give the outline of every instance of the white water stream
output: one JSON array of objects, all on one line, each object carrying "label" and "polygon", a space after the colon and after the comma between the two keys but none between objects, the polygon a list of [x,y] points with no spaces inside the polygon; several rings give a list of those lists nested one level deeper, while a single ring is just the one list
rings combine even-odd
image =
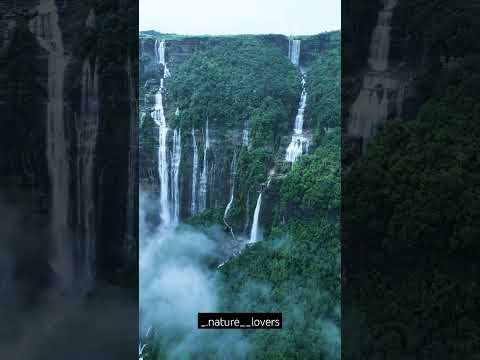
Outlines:
[{"label": "white water stream", "polygon": [[[362,138],[364,146],[376,133],[380,125],[385,123],[389,117],[389,111],[395,110],[396,116],[399,118],[404,97],[404,85],[401,80],[393,78],[389,71],[389,57],[391,41],[391,24],[393,12],[399,0],[384,0],[384,6],[378,15],[376,28],[373,31],[368,62],[369,66],[369,71],[364,75],[362,88],[350,111],[350,117],[348,127],[348,135]],[[395,109],[391,109],[392,104]]]}]

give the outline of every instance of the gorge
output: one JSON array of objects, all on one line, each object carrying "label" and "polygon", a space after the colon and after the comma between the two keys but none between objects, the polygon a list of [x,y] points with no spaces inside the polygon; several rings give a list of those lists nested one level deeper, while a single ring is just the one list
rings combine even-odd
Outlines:
[{"label": "gorge", "polygon": [[[179,351],[188,337],[202,341],[202,347],[193,350],[197,357],[210,351],[221,356],[240,359],[251,353],[261,356],[267,347],[261,338],[238,334],[235,338],[241,346],[227,348],[218,346],[214,338],[190,331],[191,314],[209,308],[215,311],[241,309],[245,306],[277,306],[289,313],[295,301],[288,296],[307,296],[303,291],[312,292],[311,284],[293,294],[288,290],[299,263],[283,266],[287,258],[324,255],[326,271],[321,277],[328,283],[329,305],[315,306],[319,316],[335,329],[338,323],[337,260],[338,249],[339,143],[339,128],[334,125],[338,104],[327,115],[316,112],[317,106],[327,106],[326,99],[339,99],[339,33],[335,32],[293,39],[282,35],[234,36],[181,36],[150,31],[140,33],[140,150],[141,234],[140,264],[141,358],[146,359]],[[209,292],[207,303],[196,297],[187,304],[172,306],[172,294],[181,293],[190,287],[203,294]],[[187,319],[176,338],[169,336],[171,315]],[[311,198],[297,201],[323,181],[329,195],[310,194]],[[287,322],[289,340],[299,341],[300,333]],[[263,288],[279,294],[276,300],[265,301]],[[279,355],[286,352],[279,348],[282,340],[276,337],[274,347]],[[329,94],[320,95],[317,83],[324,83]],[[317,246],[318,251],[306,255],[304,246]],[[175,275],[175,284],[163,276],[161,272]],[[159,281],[163,284],[163,294],[152,286]],[[327,336],[319,327],[311,336]],[[292,185],[301,177],[305,188]],[[305,354],[315,354],[313,349],[306,345]],[[312,101],[307,101],[307,92],[313,94]],[[165,255],[174,251],[176,260]],[[273,270],[279,273],[280,278],[271,275]],[[325,122],[331,122],[327,133]],[[191,279],[204,279],[193,284]],[[189,270],[195,271],[187,278]]]}]

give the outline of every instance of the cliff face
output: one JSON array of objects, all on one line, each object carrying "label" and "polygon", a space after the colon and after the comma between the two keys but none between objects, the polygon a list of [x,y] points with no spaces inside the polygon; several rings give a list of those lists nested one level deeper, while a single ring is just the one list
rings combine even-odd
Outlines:
[{"label": "cliff face", "polygon": [[[265,44],[279,48],[283,53],[288,54],[288,37],[281,35],[267,35],[227,37],[197,36],[184,37],[177,36],[166,42],[166,60],[172,69],[188,60],[195,52],[205,50],[211,47],[228,44],[234,38],[254,38]],[[155,59],[155,53],[156,51],[155,42],[169,36],[163,36],[159,33],[141,33],[139,42],[140,56],[145,56],[145,62],[140,66],[149,66],[147,59]],[[319,44],[310,44],[309,49],[313,49]]]},{"label": "cliff face", "polygon": [[300,65],[304,66],[308,66],[311,61],[322,55],[322,53],[333,47],[339,47],[341,40],[340,36],[340,32],[330,32],[308,37],[302,40],[300,52]]},{"label": "cliff face", "polygon": [[[416,79],[415,61],[405,61],[410,56],[405,56],[405,51],[408,47],[408,36],[400,30],[398,23],[399,2],[395,0],[390,0],[383,3],[378,10],[375,26],[371,30],[370,42],[368,48],[368,60],[364,63],[348,63],[343,80],[342,109],[345,134],[345,144],[347,149],[352,149],[354,158],[366,149],[366,144],[388,123],[393,121],[414,119],[422,100],[418,95]],[[345,151],[346,158],[350,158],[349,151]],[[350,38],[355,39],[355,34],[348,34]]]},{"label": "cliff face", "polygon": [[[177,37],[168,41],[166,45],[166,60],[173,69],[180,64],[185,62],[197,51],[205,50],[210,47],[228,43],[233,37],[191,36],[193,37]],[[323,52],[340,43],[340,32],[333,32],[306,37],[302,37],[302,45],[300,49],[300,61],[302,66],[308,66],[309,63]],[[240,36],[236,38],[254,38],[267,46],[272,46],[278,48],[283,53],[288,55],[289,41],[288,37],[282,35],[268,35],[247,36]],[[158,33],[141,33],[139,46],[140,50],[140,56],[145,56],[152,59],[155,59],[155,41],[162,39],[162,34]],[[143,63],[148,67],[148,61]]]},{"label": "cliff face", "polygon": [[[92,8],[81,1],[62,2],[49,0],[30,1],[24,0],[7,3],[0,19],[0,82],[0,111],[5,115],[0,124],[1,149],[0,180],[12,189],[9,193],[26,194],[10,197],[9,206],[20,206],[28,218],[41,213],[44,229],[60,224],[69,238],[63,263],[72,262],[75,272],[85,267],[91,255],[91,271],[104,278],[136,261],[136,239],[127,228],[127,219],[136,219],[136,209],[127,210],[127,189],[131,181],[123,181],[128,175],[130,149],[128,143],[136,138],[136,134],[131,134],[130,121],[136,121],[136,108],[131,106],[131,100],[126,96],[129,82],[137,83],[136,72],[126,71],[129,61],[135,64],[138,58],[134,39],[116,47],[111,40],[123,30],[108,30],[114,27],[105,27],[106,23],[113,24],[114,15],[100,3]],[[42,234],[45,247],[43,262],[46,264],[52,260],[53,253],[61,251],[55,246],[54,233],[45,230]],[[131,98],[137,98],[135,85]],[[93,239],[89,246],[84,238]]]},{"label": "cliff face", "polygon": [[[180,218],[184,220],[199,212],[192,212],[192,199],[198,189],[204,164],[207,164],[206,209],[213,211],[212,216],[221,221],[228,204],[232,201],[229,219],[236,233],[249,231],[259,191],[266,185],[252,186],[247,184],[246,179],[239,177],[239,164],[244,149],[252,149],[252,143],[248,136],[250,132],[248,118],[243,122],[229,122],[228,127],[223,119],[210,118],[208,125],[208,150],[204,152],[207,142],[206,120],[192,132],[192,128],[180,129],[180,153],[175,156],[180,159],[179,164],[178,187],[180,203]],[[164,66],[158,63],[159,56],[158,51],[162,35],[141,34],[140,39],[140,178],[141,189],[154,194],[153,198],[160,197],[160,185],[158,156],[159,140],[159,130],[152,117],[152,112],[156,105],[156,97],[164,72]],[[165,49],[165,60],[172,78],[175,78],[177,67],[189,60],[193,54],[219,46],[227,45],[237,37],[188,37],[166,36]],[[276,168],[280,173],[284,170],[284,160],[287,147],[291,139],[291,132],[298,106],[296,102],[288,126],[280,131],[275,141],[264,143],[264,148],[273,154],[273,162],[265,165],[270,169]],[[338,33],[336,38],[326,34],[302,39],[300,50],[300,65],[307,68],[311,61],[338,42]],[[164,81],[163,109],[166,116],[166,122],[172,125],[167,134],[167,158],[174,158],[174,132],[176,118],[182,115],[182,109],[174,109],[169,102],[169,83],[172,79],[167,77]],[[287,57],[289,53],[289,39],[281,34],[238,37],[238,38],[251,38],[268,47],[276,48]],[[267,190],[264,195],[264,205],[261,215],[263,224],[271,224],[272,210],[274,199]],[[160,223],[158,211],[150,216],[153,222]],[[270,183],[270,189],[275,189],[275,180]],[[236,194],[232,200],[232,188]],[[300,90],[296,101],[300,100]],[[208,161],[204,162],[204,155]]]}]

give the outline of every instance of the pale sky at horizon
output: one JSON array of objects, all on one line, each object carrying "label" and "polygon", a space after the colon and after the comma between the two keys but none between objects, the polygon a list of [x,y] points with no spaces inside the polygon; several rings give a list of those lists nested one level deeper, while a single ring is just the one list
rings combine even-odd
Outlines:
[{"label": "pale sky at horizon", "polygon": [[140,31],[155,30],[164,33],[174,33],[184,35],[266,34],[305,35],[317,34],[325,31],[340,30],[341,26],[341,0],[167,0],[139,0],[139,23]]}]

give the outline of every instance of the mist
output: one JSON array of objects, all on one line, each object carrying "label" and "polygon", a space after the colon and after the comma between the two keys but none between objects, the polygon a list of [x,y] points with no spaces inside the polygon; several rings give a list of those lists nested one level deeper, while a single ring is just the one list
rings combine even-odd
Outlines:
[{"label": "mist", "polygon": [[[140,327],[141,345],[145,345],[141,355],[145,358],[158,356],[158,352],[168,359],[189,359],[202,354],[216,355],[222,358],[245,359],[251,347],[240,330],[197,330],[197,312],[219,312],[220,301],[218,292],[220,280],[216,267],[220,262],[222,252],[217,240],[186,225],[182,225],[176,229],[167,229],[160,227],[153,228],[146,220],[150,211],[154,209],[156,202],[141,192],[140,197],[140,253],[139,257],[140,283]],[[219,232],[215,229],[211,229],[214,234]]]},{"label": "mist", "polygon": [[[22,208],[19,203],[0,197],[0,284],[0,353],[3,358],[11,360],[43,360],[57,358],[74,360],[95,359],[110,360],[131,359],[135,354],[135,345],[139,338],[135,330],[138,319],[136,300],[126,295],[125,290],[103,283],[97,283],[94,293],[87,298],[68,293],[63,293],[59,290],[57,276],[49,263],[50,257],[48,215],[32,215],[29,208]],[[112,318],[116,321],[113,327]]]}]

